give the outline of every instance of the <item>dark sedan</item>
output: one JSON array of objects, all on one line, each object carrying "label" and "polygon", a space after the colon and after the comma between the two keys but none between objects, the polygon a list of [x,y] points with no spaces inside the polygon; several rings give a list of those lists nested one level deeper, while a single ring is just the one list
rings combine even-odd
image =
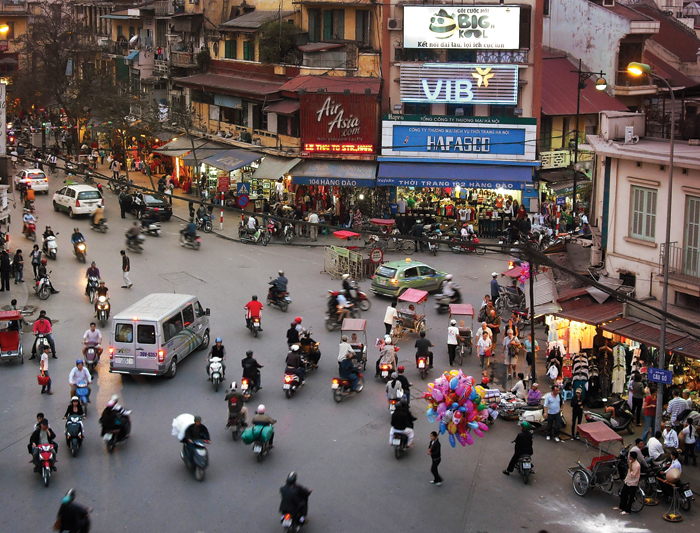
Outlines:
[{"label": "dark sedan", "polygon": [[168,221],[172,215],[172,207],[164,195],[157,194],[136,192],[131,195],[131,211],[136,217],[140,219],[144,218],[163,221]]}]

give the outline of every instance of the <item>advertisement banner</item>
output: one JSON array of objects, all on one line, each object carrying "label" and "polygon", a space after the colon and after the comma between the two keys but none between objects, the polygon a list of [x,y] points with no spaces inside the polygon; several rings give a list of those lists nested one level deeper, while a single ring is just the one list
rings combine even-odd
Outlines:
[{"label": "advertisement banner", "polygon": [[404,35],[403,48],[502,49],[519,49],[520,33],[520,8],[515,6],[423,6],[404,5],[404,16],[403,21]]},{"label": "advertisement banner", "polygon": [[377,144],[377,126],[378,104],[376,95],[306,93],[301,98],[300,110],[301,122],[301,155],[306,157],[324,154],[335,155],[351,154],[360,155],[371,155],[375,153]]},{"label": "advertisement banner", "polygon": [[425,64],[401,64],[400,85],[401,102],[414,103],[455,103],[517,105],[518,87],[518,65],[456,64],[441,64],[427,63]]}]

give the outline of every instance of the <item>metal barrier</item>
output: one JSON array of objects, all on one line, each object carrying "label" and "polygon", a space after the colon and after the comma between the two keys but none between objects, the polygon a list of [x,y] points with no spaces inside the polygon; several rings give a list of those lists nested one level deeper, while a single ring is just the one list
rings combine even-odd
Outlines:
[{"label": "metal barrier", "polygon": [[324,249],[324,270],[320,273],[326,273],[330,275],[332,279],[340,278],[343,274],[350,274],[351,278],[356,281],[360,281],[365,279],[365,266],[362,254],[355,252],[339,246],[326,246]]}]

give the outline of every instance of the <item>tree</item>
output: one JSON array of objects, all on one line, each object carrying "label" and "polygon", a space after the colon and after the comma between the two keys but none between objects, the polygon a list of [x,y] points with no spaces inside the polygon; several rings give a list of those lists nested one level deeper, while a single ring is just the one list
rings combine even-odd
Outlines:
[{"label": "tree", "polygon": [[260,29],[259,44],[259,54],[260,62],[270,64],[289,64],[296,65],[301,63],[303,57],[297,46],[297,40],[302,31],[297,26],[285,21],[271,21],[262,25]]}]

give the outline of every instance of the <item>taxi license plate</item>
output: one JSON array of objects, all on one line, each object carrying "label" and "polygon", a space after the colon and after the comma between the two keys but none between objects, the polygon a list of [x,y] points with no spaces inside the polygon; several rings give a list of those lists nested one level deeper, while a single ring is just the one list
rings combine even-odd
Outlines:
[{"label": "taxi license plate", "polygon": [[387,285],[387,280],[385,279],[379,278],[378,280],[378,284],[381,285]]},{"label": "taxi license plate", "polygon": [[400,445],[401,442],[400,439],[393,439],[393,445],[396,446]]},{"label": "taxi license plate", "polygon": [[117,364],[130,364],[132,363],[132,359],[127,357],[117,357],[116,356],[115,361]]},{"label": "taxi license plate", "polygon": [[254,446],[254,453],[260,453],[262,450],[262,446],[258,444]]},{"label": "taxi license plate", "polygon": [[693,494],[692,490],[686,490],[684,493],[684,494],[687,498],[691,498],[693,495]]},{"label": "taxi license plate", "polygon": [[339,385],[338,383],[332,383],[332,389],[336,389],[340,386]]},{"label": "taxi license plate", "polygon": [[283,389],[290,389],[290,384],[286,384],[286,382],[283,386]]},{"label": "taxi license plate", "polygon": [[532,468],[531,467],[531,463],[523,463],[523,468],[528,469]]}]

